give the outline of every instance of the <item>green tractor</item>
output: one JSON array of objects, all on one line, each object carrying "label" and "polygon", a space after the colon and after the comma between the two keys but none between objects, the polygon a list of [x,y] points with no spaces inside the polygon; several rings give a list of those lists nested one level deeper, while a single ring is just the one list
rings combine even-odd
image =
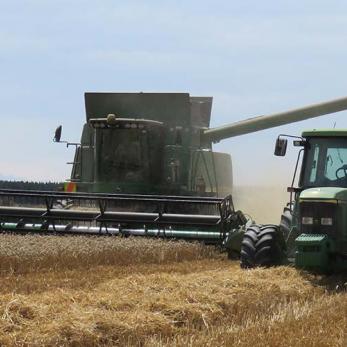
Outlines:
[{"label": "green tractor", "polygon": [[[240,251],[241,266],[245,268],[260,266],[270,266],[288,263],[294,263],[296,267],[319,272],[335,272],[347,270],[347,130],[318,130],[304,131],[301,137],[285,135],[280,135],[276,141],[275,156],[285,156],[287,147],[288,138],[294,138],[293,145],[300,147],[297,160],[292,184],[288,189],[290,196],[290,202],[284,209],[279,226],[271,225],[250,225],[244,233],[240,232],[230,237],[229,244],[229,249],[235,248],[242,236]],[[298,177],[296,177],[300,160],[301,162],[301,170]],[[294,187],[295,181],[298,181],[298,186]]]}]

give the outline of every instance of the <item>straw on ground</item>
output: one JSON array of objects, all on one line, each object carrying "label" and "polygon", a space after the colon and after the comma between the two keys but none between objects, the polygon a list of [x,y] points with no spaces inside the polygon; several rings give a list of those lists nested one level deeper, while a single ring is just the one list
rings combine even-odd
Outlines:
[{"label": "straw on ground", "polygon": [[124,346],[128,345],[147,346],[335,346],[347,346],[347,307],[346,276],[321,277],[307,274],[288,267],[282,267],[270,269],[241,270],[237,262],[230,262],[216,250],[194,243],[168,242],[160,240],[107,238],[18,236],[0,235],[1,278],[0,285],[0,346]]}]

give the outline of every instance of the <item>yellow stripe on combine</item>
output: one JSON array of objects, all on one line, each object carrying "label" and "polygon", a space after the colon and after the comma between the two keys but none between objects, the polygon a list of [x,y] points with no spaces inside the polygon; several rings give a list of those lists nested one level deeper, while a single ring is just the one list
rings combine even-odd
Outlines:
[{"label": "yellow stripe on combine", "polygon": [[70,193],[76,192],[77,188],[76,190],[76,183],[70,182],[65,182],[64,185],[64,191],[67,192],[72,192]]}]

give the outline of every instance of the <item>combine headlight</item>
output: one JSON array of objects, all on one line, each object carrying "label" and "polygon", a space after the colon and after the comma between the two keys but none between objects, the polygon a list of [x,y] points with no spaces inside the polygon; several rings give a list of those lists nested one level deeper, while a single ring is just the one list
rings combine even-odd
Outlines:
[{"label": "combine headlight", "polygon": [[313,217],[302,217],[302,224],[305,225],[313,225]]},{"label": "combine headlight", "polygon": [[331,218],[321,218],[321,225],[328,226],[332,226],[333,224],[333,219]]}]

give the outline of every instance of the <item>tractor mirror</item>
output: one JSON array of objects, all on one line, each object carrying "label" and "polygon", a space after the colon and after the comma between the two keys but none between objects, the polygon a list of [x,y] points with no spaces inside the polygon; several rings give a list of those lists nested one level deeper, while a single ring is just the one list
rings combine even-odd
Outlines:
[{"label": "tractor mirror", "polygon": [[55,131],[55,134],[53,140],[55,142],[60,142],[61,138],[62,130],[62,125],[61,125],[57,127]]},{"label": "tractor mirror", "polygon": [[276,141],[275,149],[274,154],[277,156],[285,156],[287,147],[287,139],[283,139],[279,137],[278,137]]}]

